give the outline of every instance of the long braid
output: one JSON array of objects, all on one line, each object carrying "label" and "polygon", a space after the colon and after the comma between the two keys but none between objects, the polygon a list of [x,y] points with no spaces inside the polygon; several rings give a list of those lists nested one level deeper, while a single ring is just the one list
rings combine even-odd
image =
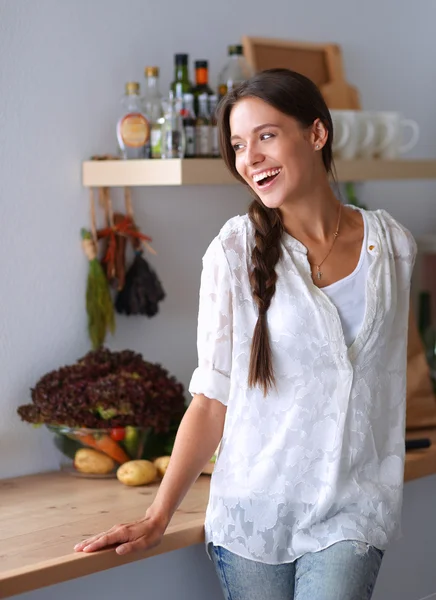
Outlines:
[{"label": "long braid", "polygon": [[252,252],[252,263],[253,267],[250,273],[250,281],[253,297],[258,309],[258,317],[253,336],[250,358],[248,383],[250,387],[261,385],[265,396],[275,383],[271,348],[266,316],[276,289],[277,276],[275,268],[281,256],[281,247],[280,243],[283,232],[283,225],[279,214],[276,210],[267,208],[258,200],[254,200],[251,204],[248,211],[249,217],[255,229],[255,246]]}]

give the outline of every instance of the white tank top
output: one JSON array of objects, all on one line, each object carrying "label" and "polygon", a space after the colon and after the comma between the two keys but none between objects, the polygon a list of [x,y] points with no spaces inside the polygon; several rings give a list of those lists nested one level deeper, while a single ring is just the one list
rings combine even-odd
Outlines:
[{"label": "white tank top", "polygon": [[361,211],[364,225],[364,238],[360,255],[359,261],[354,271],[346,277],[328,286],[321,288],[337,308],[342,326],[346,344],[349,348],[356,338],[360,330],[364,320],[366,304],[366,285],[369,262],[369,255],[367,251],[367,226],[365,217],[363,211]]}]

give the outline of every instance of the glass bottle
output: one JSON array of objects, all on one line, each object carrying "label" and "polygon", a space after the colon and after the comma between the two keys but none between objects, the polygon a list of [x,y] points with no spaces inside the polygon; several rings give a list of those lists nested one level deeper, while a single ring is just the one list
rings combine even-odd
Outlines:
[{"label": "glass bottle", "polygon": [[431,294],[427,291],[423,291],[419,293],[418,318],[418,329],[423,343],[428,364],[429,364],[432,380],[435,381],[436,369],[436,330],[432,323]]},{"label": "glass bottle", "polygon": [[145,113],[150,120],[151,131],[150,135],[151,147],[151,158],[161,158],[161,138],[163,118],[162,95],[159,88],[159,68],[155,66],[147,66],[144,71],[145,77],[145,89],[143,102]]},{"label": "glass bottle", "polygon": [[233,90],[237,85],[250,78],[254,74],[253,70],[243,55],[243,47],[240,45],[232,45],[228,47],[228,54],[229,58],[219,76],[218,87],[218,94],[220,99],[229,91]]},{"label": "glass bottle", "polygon": [[211,157],[220,157],[219,142],[219,138],[216,114],[218,99],[217,95],[209,95],[209,107],[211,126]]},{"label": "glass bottle", "polygon": [[208,72],[208,60],[196,60],[195,64],[196,84],[192,91],[194,95],[194,110],[197,115],[199,107],[198,102],[198,98],[200,94],[205,93],[209,95],[213,95],[213,92],[209,85],[208,80],[209,79]]},{"label": "glass bottle", "polygon": [[174,68],[174,79],[169,89],[173,92],[175,100],[183,100],[183,94],[192,92],[192,84],[189,79],[188,64],[188,54],[176,54],[174,60],[175,61]]},{"label": "glass bottle", "polygon": [[120,152],[122,159],[141,159],[150,157],[150,125],[149,120],[144,112],[142,101],[140,97],[140,86],[138,82],[128,82],[125,87],[125,94],[122,99],[122,104],[123,110],[122,115],[117,124],[117,138]]},{"label": "glass bottle", "polygon": [[211,127],[208,103],[208,99],[209,97],[207,93],[203,93],[198,96],[199,108],[196,124],[196,155],[199,157],[209,157],[211,154]]},{"label": "glass bottle", "polygon": [[162,131],[161,154],[162,159],[183,158],[185,153],[186,143],[182,117],[180,111],[177,107],[177,102],[172,91],[170,91],[168,101],[165,102],[164,122],[162,126]]},{"label": "glass bottle", "polygon": [[186,144],[185,157],[188,158],[192,158],[196,156],[196,147],[195,142],[196,134],[195,130],[196,122],[196,118],[194,110],[194,94],[189,93],[184,95],[183,100],[183,106],[182,113]]}]

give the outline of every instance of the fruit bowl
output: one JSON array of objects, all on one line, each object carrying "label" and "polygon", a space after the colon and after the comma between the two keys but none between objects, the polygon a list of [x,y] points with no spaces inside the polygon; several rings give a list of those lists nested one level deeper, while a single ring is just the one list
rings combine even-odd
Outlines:
[{"label": "fruit bowl", "polygon": [[96,478],[115,478],[118,467],[125,462],[142,458],[143,451],[151,429],[132,426],[97,429],[70,427],[59,425],[45,425],[54,435],[54,443],[63,456],[60,467],[64,471],[77,476]]}]

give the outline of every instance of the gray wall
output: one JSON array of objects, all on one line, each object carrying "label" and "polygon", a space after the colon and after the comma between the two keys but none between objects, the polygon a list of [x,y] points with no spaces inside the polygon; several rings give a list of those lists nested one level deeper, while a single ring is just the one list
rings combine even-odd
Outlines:
[{"label": "gray wall", "polygon": [[[211,80],[214,85],[228,44],[237,42],[243,34],[338,42],[343,48],[348,79],[360,88],[364,109],[398,109],[421,124],[421,142],[410,156],[435,157],[435,125],[434,28],[436,5],[430,0],[413,3],[402,0],[370,0],[358,4],[343,0],[292,2],[285,0],[243,0],[214,3],[198,0],[160,2],[127,0],[0,0],[0,224],[0,269],[2,284],[0,299],[0,384],[1,393],[0,442],[0,478],[57,468],[58,457],[48,432],[19,423],[15,407],[29,400],[29,389],[44,372],[75,360],[88,350],[84,299],[87,265],[80,248],[79,229],[88,223],[88,193],[80,186],[80,162],[94,153],[115,152],[114,126],[119,113],[119,100],[126,80],[141,79],[145,64],[160,64],[163,90],[167,90],[172,74],[172,54],[187,51],[192,59],[208,58],[211,66]],[[181,189],[150,188],[133,191],[136,216],[144,231],[152,235],[158,256],[150,259],[169,294],[158,316],[151,320],[119,318],[117,334],[110,344],[113,349],[131,348],[142,352],[147,359],[161,362],[186,385],[196,364],[195,334],[201,255],[226,218],[245,211],[246,197],[241,190],[231,187],[189,187]],[[435,230],[434,182],[369,183],[359,187],[359,195],[371,207],[385,207],[417,235]],[[436,488],[423,481],[414,484],[413,504]],[[109,595],[114,572],[94,576],[93,581]],[[194,556],[208,565],[195,549],[181,552],[181,561]],[[426,575],[416,575],[416,583],[433,592]],[[426,529],[418,510],[421,528],[436,535],[434,518]],[[141,567],[132,564],[129,568],[140,577]],[[83,583],[74,582],[63,587],[68,590]],[[153,597],[167,597],[156,590]]]}]

